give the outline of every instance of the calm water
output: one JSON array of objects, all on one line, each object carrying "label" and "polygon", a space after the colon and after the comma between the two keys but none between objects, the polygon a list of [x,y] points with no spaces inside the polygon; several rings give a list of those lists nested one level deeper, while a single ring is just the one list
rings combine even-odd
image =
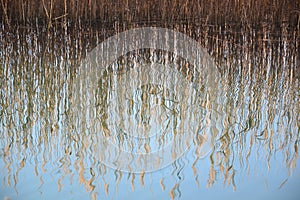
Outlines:
[{"label": "calm water", "polygon": [[[37,31],[33,29],[17,29],[13,32],[1,31],[0,106],[0,198],[21,199],[122,199],[126,198],[137,199],[143,196],[146,199],[197,199],[201,198],[262,199],[297,199],[300,195],[298,187],[300,183],[299,152],[299,60],[299,48],[295,34],[284,31],[276,33],[252,31],[234,32],[219,28],[202,30],[174,27],[196,39],[211,55],[206,54],[201,59],[213,59],[212,63],[196,66],[189,63],[183,58],[166,51],[151,49],[144,49],[127,53],[107,66],[101,66],[102,70],[91,79],[87,76],[82,77],[82,62],[91,50],[105,38],[114,34],[115,30],[83,30],[78,33]],[[131,161],[123,160],[114,148],[146,154],[170,147],[170,152],[162,155],[163,161],[157,160],[149,167],[143,157],[126,157]],[[213,84],[207,82],[207,77],[204,73],[206,68],[215,69]]]}]

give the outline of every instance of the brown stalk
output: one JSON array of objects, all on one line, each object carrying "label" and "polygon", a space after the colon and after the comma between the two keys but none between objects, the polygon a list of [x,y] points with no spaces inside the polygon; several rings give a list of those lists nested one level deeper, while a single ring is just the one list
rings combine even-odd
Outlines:
[{"label": "brown stalk", "polygon": [[7,13],[7,3],[8,2],[4,3],[4,0],[1,0],[1,2],[3,10],[6,23],[7,24],[9,29],[10,29],[10,24]]}]

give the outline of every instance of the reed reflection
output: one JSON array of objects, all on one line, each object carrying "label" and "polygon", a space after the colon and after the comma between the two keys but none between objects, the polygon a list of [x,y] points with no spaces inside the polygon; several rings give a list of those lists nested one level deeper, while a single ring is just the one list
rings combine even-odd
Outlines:
[{"label": "reed reflection", "polygon": [[[299,79],[296,75],[296,49],[292,36],[273,41],[264,34],[254,33],[250,35],[244,34],[238,36],[227,34],[205,39],[220,65],[221,78],[213,101],[206,100],[208,95],[202,87],[197,88],[202,96],[197,103],[203,119],[198,125],[205,124],[206,129],[200,130],[203,135],[212,134],[210,143],[212,150],[209,155],[210,167],[204,169],[201,160],[203,156],[201,149],[204,137],[195,133],[189,151],[182,158],[175,161],[170,168],[170,174],[164,175],[164,169],[158,173],[159,180],[150,180],[154,174],[130,172],[126,173],[108,168],[100,162],[103,155],[98,148],[107,149],[110,144],[100,143],[107,146],[99,146],[100,135],[94,134],[101,130],[105,136],[110,136],[108,120],[117,116],[108,111],[113,92],[123,93],[131,89],[122,85],[122,76],[143,62],[154,62],[149,58],[157,58],[164,62],[169,59],[168,52],[146,50],[132,53],[116,61],[111,68],[107,69],[97,83],[97,89],[94,94],[94,109],[74,116],[74,108],[78,106],[74,92],[74,84],[77,74],[76,66],[88,49],[80,50],[87,42],[83,39],[72,41],[70,36],[60,38],[53,35],[41,35],[30,31],[26,33],[19,33],[14,36],[1,36],[5,47],[1,52],[0,80],[1,84],[0,113],[0,152],[2,172],[5,187],[14,187],[17,192],[25,185],[20,184],[25,177],[18,175],[27,168],[34,167],[34,173],[40,180],[38,191],[47,186],[48,180],[44,180],[45,174],[50,174],[57,181],[53,187],[60,191],[67,187],[64,183],[68,179],[72,180],[70,184],[83,186],[92,199],[99,197],[101,192],[108,196],[113,196],[115,192],[130,184],[128,191],[135,190],[140,186],[151,187],[152,183],[159,185],[172,198],[180,197],[183,192],[181,188],[185,181],[187,171],[192,171],[196,185],[211,187],[219,181],[238,189],[239,183],[234,178],[242,172],[251,172],[256,155],[265,162],[268,168],[272,168],[271,160],[278,154],[282,155],[282,163],[290,174],[295,169],[298,157],[299,133]],[[151,135],[153,127],[180,127],[181,120],[177,118],[180,111],[177,94],[176,88],[165,88],[157,84],[146,84],[130,92],[133,96],[114,96],[118,106],[113,108],[121,118],[112,120],[118,125],[119,133],[113,138],[125,149],[135,148],[146,153],[171,141],[175,133],[161,137],[154,144],[145,138],[137,143],[129,143],[126,137],[125,130],[142,127],[143,132]],[[179,58],[175,66],[188,82],[193,80],[194,72],[189,64]],[[208,175],[207,182],[201,182],[202,178],[199,174],[203,169]],[[153,113],[164,113],[161,119],[151,118]],[[239,46],[235,43],[240,40],[247,45]],[[212,40],[216,39],[217,46],[212,46]],[[136,76],[136,81],[146,77]],[[219,57],[225,54],[226,60]]]}]

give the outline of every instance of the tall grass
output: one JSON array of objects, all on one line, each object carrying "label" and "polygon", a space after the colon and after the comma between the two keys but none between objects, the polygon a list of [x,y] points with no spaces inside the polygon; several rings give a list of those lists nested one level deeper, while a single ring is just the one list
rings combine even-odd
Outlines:
[{"label": "tall grass", "polygon": [[1,0],[0,18],[1,22],[7,25],[16,24],[30,25],[37,22],[50,25],[53,23],[62,22],[63,18],[75,23],[83,23],[89,25],[103,25],[104,23],[123,22],[146,22],[157,21],[167,23],[174,21],[182,20],[190,22],[194,22],[214,24],[236,23],[241,24],[246,24],[250,26],[255,26],[268,23],[279,25],[283,22],[287,22],[292,26],[299,26],[300,16],[300,2],[289,0],[230,0],[226,1],[222,0],[150,0],[143,1],[133,0],[43,0],[30,0],[26,1],[22,0]]}]

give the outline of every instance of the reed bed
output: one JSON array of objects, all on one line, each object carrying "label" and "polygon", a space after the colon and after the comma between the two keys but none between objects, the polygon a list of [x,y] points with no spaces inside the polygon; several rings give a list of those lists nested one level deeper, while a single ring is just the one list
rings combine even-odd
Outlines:
[{"label": "reed bed", "polygon": [[[63,181],[74,174],[79,173],[77,181],[84,186],[93,198],[97,198],[99,188],[104,188],[106,196],[115,191],[111,190],[126,178],[125,173],[118,171],[113,172],[117,183],[109,183],[109,168],[96,161],[99,156],[97,146],[98,139],[95,135],[72,131],[73,123],[78,115],[72,115],[71,110],[74,96],[72,90],[78,69],[77,65],[98,43],[113,34],[128,28],[149,25],[168,27],[184,33],[196,39],[212,56],[218,64],[223,80],[223,88],[219,97],[225,108],[224,129],[218,131],[213,135],[215,143],[209,156],[210,166],[205,172],[208,176],[207,182],[198,182],[203,167],[199,160],[201,156],[199,152],[201,141],[195,136],[192,141],[194,158],[188,166],[181,158],[172,165],[172,177],[175,181],[172,186],[163,178],[157,181],[165,191],[169,191],[171,198],[180,197],[181,185],[184,180],[183,167],[193,171],[197,185],[212,187],[220,182],[235,189],[239,183],[235,183],[235,176],[241,171],[250,172],[254,166],[251,162],[251,158],[256,156],[263,147],[266,153],[259,158],[268,167],[273,158],[282,153],[283,157],[282,163],[291,174],[296,168],[299,153],[298,112],[297,99],[299,84],[299,26],[300,22],[299,1],[277,0],[267,0],[257,1],[251,0],[171,1],[155,0],[142,2],[130,0],[125,1],[89,0],[74,1],[60,0],[0,0],[0,50],[0,84],[1,88],[0,109],[0,132],[2,133],[0,154],[4,163],[4,185],[18,185],[20,171],[32,161],[37,171],[36,175],[41,181],[45,173],[44,166],[53,164],[53,172],[61,172],[55,176],[59,190]],[[129,173],[126,184],[130,183],[133,190],[139,183],[144,186],[144,178],[147,185],[147,175],[142,174]],[[105,119],[105,104],[100,105],[98,112]],[[110,91],[104,83],[101,87],[104,94]],[[273,124],[280,128],[275,138]],[[39,128],[33,138],[32,131],[35,127]],[[270,125],[265,127],[264,115]],[[283,121],[276,119],[276,112]],[[108,95],[102,95],[101,102]],[[183,68],[182,73],[188,77]],[[210,106],[207,102],[202,106]],[[16,119],[24,119],[20,123]]]},{"label": "reed bed", "polygon": [[251,27],[262,26],[266,24],[271,24],[276,27],[280,27],[283,23],[287,23],[292,27],[299,27],[300,21],[300,2],[292,0],[264,0],[260,1],[252,0],[231,0],[227,1],[219,0],[150,0],[145,1],[129,0],[117,0],[115,1],[109,0],[33,0],[23,1],[25,0],[1,0],[0,18],[0,22],[8,27],[14,25],[18,24],[29,26],[38,23],[49,27],[54,24],[58,25],[75,24],[79,24],[89,26],[103,26],[103,24],[119,23],[140,23],[159,22],[166,24],[183,21],[190,23],[195,22],[203,24],[216,24],[220,25],[229,24],[235,24],[246,25]]}]

